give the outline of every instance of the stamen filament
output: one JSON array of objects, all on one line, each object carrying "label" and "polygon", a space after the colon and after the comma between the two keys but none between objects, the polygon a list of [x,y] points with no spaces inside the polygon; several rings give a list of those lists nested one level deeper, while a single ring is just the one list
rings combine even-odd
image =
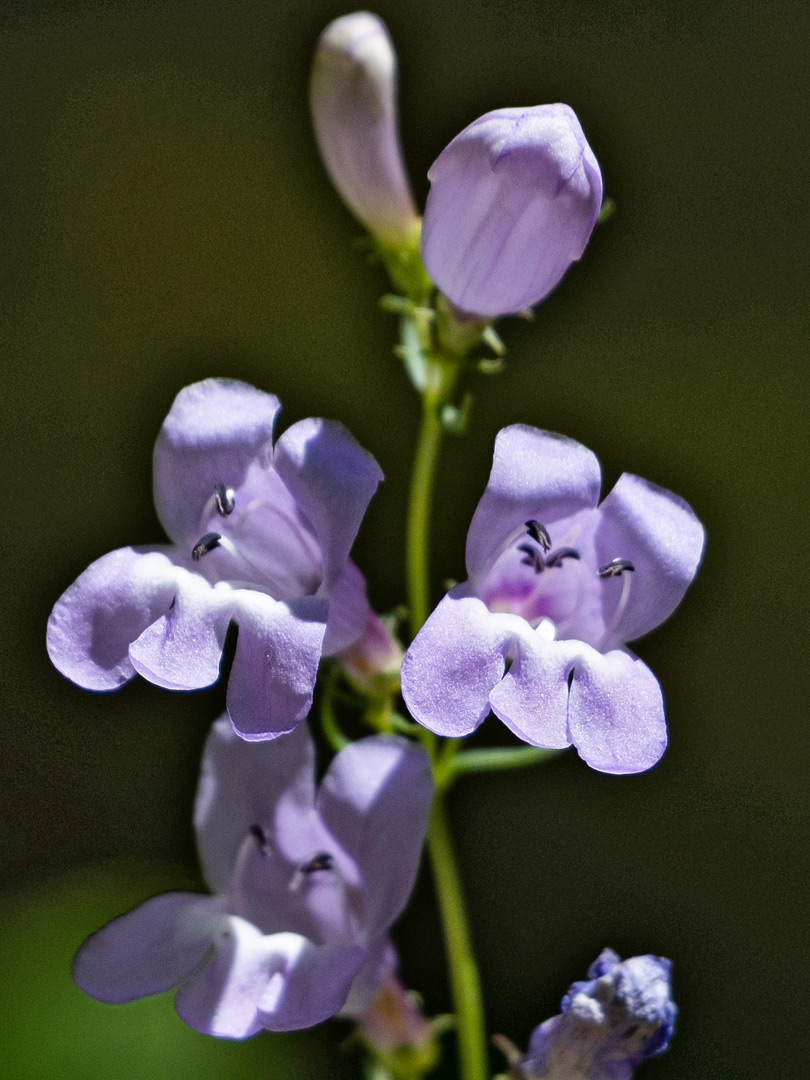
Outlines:
[{"label": "stamen filament", "polygon": [[629,594],[631,589],[632,579],[629,574],[622,574],[622,591],[610,625],[605,632],[600,643],[600,651],[606,651],[614,636],[620,624],[626,609],[629,599]]}]

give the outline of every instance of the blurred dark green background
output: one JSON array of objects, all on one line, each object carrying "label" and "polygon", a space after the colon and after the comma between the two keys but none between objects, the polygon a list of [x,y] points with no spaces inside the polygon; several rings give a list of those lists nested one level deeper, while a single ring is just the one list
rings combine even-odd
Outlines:
[{"label": "blurred dark green background", "polygon": [[[690,3],[411,0],[377,4],[400,46],[404,145],[420,201],[429,163],[458,130],[488,108],[562,100],[576,108],[619,210],[534,322],[502,325],[510,352],[506,375],[478,382],[470,434],[446,445],[437,502],[435,577],[462,576],[465,527],[486,479],[495,431],[517,419],[570,434],[597,451],[610,484],[625,467],[685,495],[706,523],[709,540],[703,571],[676,618],[638,647],[665,687],[672,744],[660,767],[635,779],[599,776],[570,755],[524,775],[464,781],[452,799],[492,1028],[522,1042],[602,947],[672,956],[682,1020],[673,1052],[641,1069],[645,1078],[797,1078],[808,1070],[803,991],[807,968],[807,621],[810,569],[806,458],[808,227],[807,51],[810,9],[801,1]],[[355,549],[380,609],[403,599],[403,512],[418,406],[391,353],[393,321],[375,309],[384,279],[352,245],[359,231],[330,189],[310,136],[305,95],[309,53],[320,27],[346,9],[327,2],[0,3],[2,261],[4,682],[0,844],[3,852],[0,1071],[13,1078],[356,1076],[355,1062],[330,1056],[339,1028],[227,1046],[195,1035],[173,1018],[170,997],[114,1010],[84,999],[68,980],[69,957],[86,932],[156,890],[183,884],[196,874],[189,811],[203,733],[223,703],[221,690],[176,696],[138,682],[111,696],[90,696],[63,680],[46,662],[43,627],[53,600],[91,560],[114,547],[160,539],[149,488],[151,443],[177,389],[212,373],[248,379],[283,398],[285,423],[310,414],[339,417],[378,458],[387,475]],[[435,1013],[450,1005],[428,879],[398,930],[405,976]],[[483,738],[503,737],[491,720]]]}]

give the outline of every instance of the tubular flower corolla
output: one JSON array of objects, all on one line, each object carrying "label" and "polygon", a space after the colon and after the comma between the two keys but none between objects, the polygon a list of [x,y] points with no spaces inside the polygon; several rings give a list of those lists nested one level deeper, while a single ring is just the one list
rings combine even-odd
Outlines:
[{"label": "tubular flower corolla", "polygon": [[371,736],[351,744],[333,759],[318,789],[315,784],[313,746],[306,725],[277,741],[253,746],[240,740],[224,716],[214,724],[204,754],[194,817],[201,863],[213,895],[180,892],[158,895],[94,933],[76,954],[72,973],[79,987],[102,1002],[120,1003],[177,988],[176,1007],[180,1018],[196,1030],[212,1035],[243,1039],[262,1029],[281,1031],[311,1026],[343,1010],[357,1016],[369,1008],[379,987],[389,979],[396,960],[386,932],[407,903],[417,869],[434,787],[429,761],[423,748],[398,736]]},{"label": "tubular flower corolla", "polygon": [[180,391],[162,427],[154,451],[154,494],[158,515],[173,544],[116,550],[93,563],[59,599],[48,623],[47,648],[56,668],[83,688],[113,690],[137,673],[166,689],[198,689],[217,681],[225,636],[232,621],[239,629],[227,693],[227,708],[234,726],[244,738],[259,740],[289,731],[308,714],[319,658],[346,648],[363,633],[369,612],[363,577],[347,557],[366,508],[382,476],[376,462],[339,423],[312,418],[294,424],[272,445],[273,424],[280,407],[277,398],[238,381],[208,379]]},{"label": "tubular flower corolla", "polygon": [[517,424],[501,431],[496,440],[492,472],[467,534],[467,581],[449,590],[415,639],[402,664],[402,691],[411,712],[423,725],[442,735],[456,737],[470,734],[492,710],[517,736],[534,745],[550,748],[574,746],[589,765],[607,773],[635,773],[649,768],[659,760],[667,741],[662,695],[653,673],[625,646],[669,618],[695,574],[703,551],[704,530],[689,506],[675,495],[630,474],[624,474],[600,505],[600,464],[591,452],[573,440]]}]

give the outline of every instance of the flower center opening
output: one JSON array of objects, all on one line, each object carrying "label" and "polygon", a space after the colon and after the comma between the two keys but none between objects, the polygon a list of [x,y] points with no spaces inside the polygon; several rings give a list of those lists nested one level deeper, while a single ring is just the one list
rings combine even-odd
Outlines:
[{"label": "flower center opening", "polygon": [[253,469],[238,491],[218,481],[201,514],[201,537],[192,547],[191,556],[201,573],[213,584],[224,583],[233,588],[250,588],[266,592],[278,601],[316,594],[323,580],[323,567],[319,545],[308,524],[300,513],[292,497],[274,471]]},{"label": "flower center opening", "polygon": [[547,641],[577,638],[604,652],[614,647],[617,632],[629,600],[634,568],[629,559],[617,558],[597,567],[594,547],[595,511],[585,511],[548,527],[536,519],[530,519],[508,536],[493,556],[480,584],[479,595],[490,611],[520,615]]},{"label": "flower center opening", "polygon": [[288,931],[301,934],[317,944],[330,944],[356,941],[359,933],[351,889],[340,868],[338,858],[326,850],[317,850],[294,862],[284,855],[268,830],[260,824],[253,824],[240,844],[234,864],[229,897],[232,912],[249,920],[266,934]]}]

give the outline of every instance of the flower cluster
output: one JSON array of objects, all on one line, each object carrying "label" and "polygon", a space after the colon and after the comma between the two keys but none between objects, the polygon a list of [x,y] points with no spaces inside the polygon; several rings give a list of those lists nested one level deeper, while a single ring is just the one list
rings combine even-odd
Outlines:
[{"label": "flower cluster", "polygon": [[[422,227],[421,252],[429,276],[460,314],[487,320],[531,307],[549,294],[584,251],[601,208],[603,188],[600,168],[573,110],[565,104],[491,110],[463,130],[436,159],[428,174],[431,184]],[[330,176],[352,212],[383,242],[409,238],[419,227],[400,149],[396,109],[396,59],[386,27],[374,16],[364,12],[337,19],[322,34],[316,52],[310,97],[315,134]]]},{"label": "flower cluster", "polygon": [[[240,381],[210,378],[180,390],[162,426],[154,449],[154,499],[169,544],[116,550],[94,562],[58,600],[48,624],[47,647],[56,668],[87,690],[113,691],[137,674],[164,688],[189,691],[217,682],[228,630],[237,631],[224,715],[212,725],[193,811],[200,858],[210,894],[175,892],[155,897],[91,935],[78,952],[73,971],[76,984],[102,1002],[124,1002],[175,988],[179,1017],[201,1033],[232,1038],[307,1027],[338,1014],[356,1021],[358,1036],[386,1076],[419,1078],[435,1064],[441,1019],[428,1020],[400,982],[389,930],[408,902],[429,822],[433,868],[453,959],[463,1080],[482,1080],[485,1055],[479,993],[441,803],[459,746],[493,712],[520,739],[539,748],[575,747],[591,768],[620,775],[650,769],[668,742],[662,696],[656,677],[627,646],[671,616],[697,571],[704,545],[703,528],[688,504],[668,491],[626,473],[600,503],[601,473],[595,454],[570,439],[521,424],[504,428],[496,438],[492,470],[466,537],[467,580],[450,588],[406,649],[368,602],[365,579],[349,554],[381,473],[377,463],[338,422],[299,420],[274,439],[279,399]],[[498,316],[519,312],[546,297],[585,248],[603,201],[601,171],[572,109],[562,104],[490,111],[463,130],[435,160],[423,223],[418,216],[398,144],[396,58],[388,32],[377,17],[363,11],[334,21],[318,40],[310,96],[315,132],[328,172],[350,209],[371,232],[396,285],[400,258],[408,296],[392,298],[404,321],[402,352],[418,354],[427,433],[437,444],[453,390]],[[675,1021],[667,960],[643,955],[625,961],[607,949],[563,1000],[561,1013],[534,1030],[527,1054],[512,1056],[512,1075],[523,1080],[630,1080],[638,1063],[667,1047]],[[323,658],[330,658],[351,704],[375,734],[350,742],[331,714],[333,675],[325,681],[322,728],[335,753],[318,785],[308,719]],[[414,487],[411,524],[427,518],[430,479],[425,469]],[[442,334],[442,317],[457,331],[451,346]],[[430,580],[422,563],[408,583]],[[426,583],[414,611],[429,609]],[[400,692],[414,721],[398,714]]]}]

